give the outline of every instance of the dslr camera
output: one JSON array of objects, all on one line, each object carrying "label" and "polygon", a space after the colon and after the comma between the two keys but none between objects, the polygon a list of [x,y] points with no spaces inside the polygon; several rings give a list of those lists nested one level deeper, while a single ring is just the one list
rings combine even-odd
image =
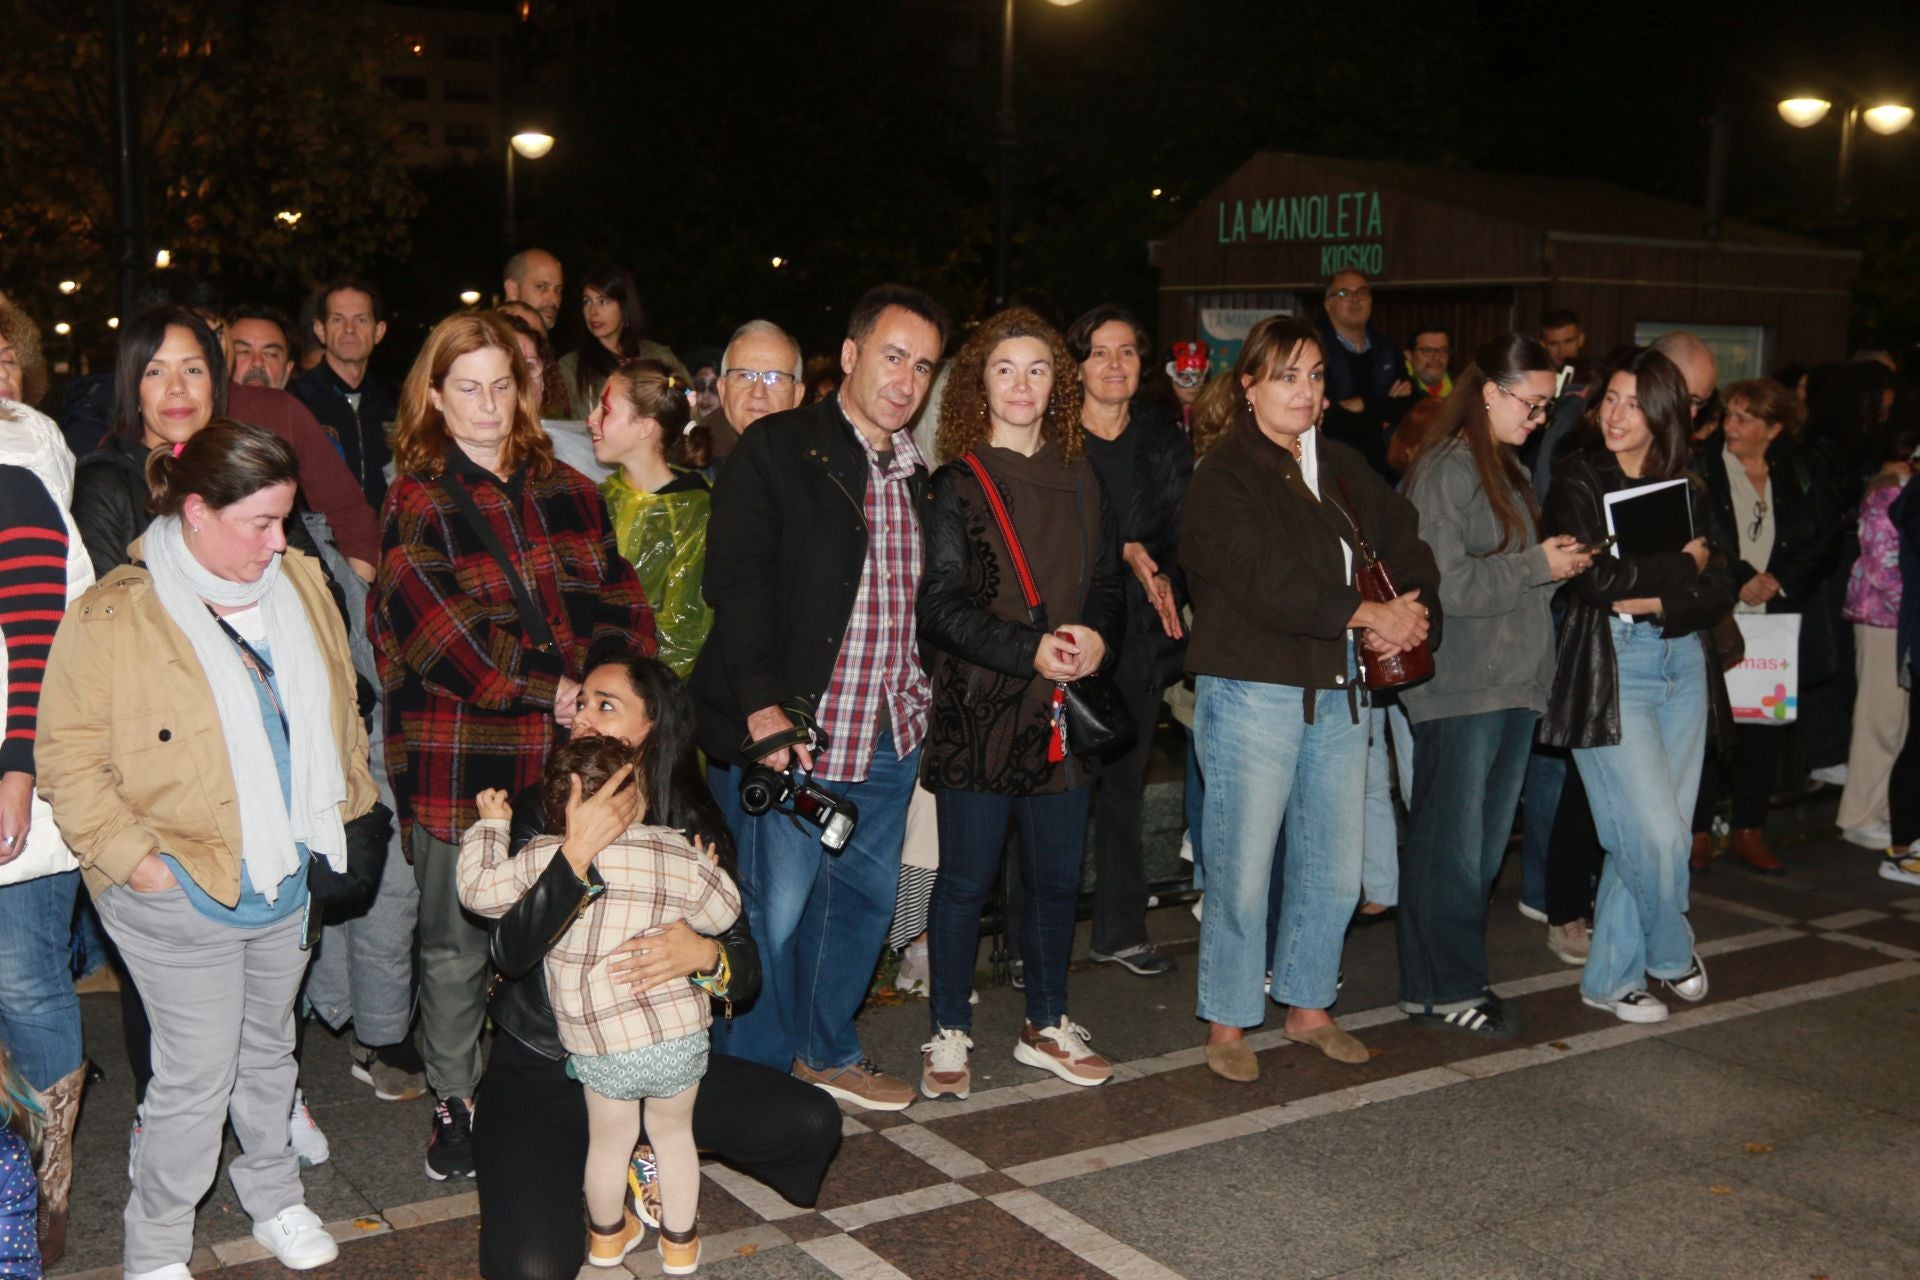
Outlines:
[{"label": "dslr camera", "polygon": [[820,843],[831,853],[840,853],[853,834],[858,820],[857,806],[846,798],[827,791],[811,780],[811,776],[795,767],[780,772],[760,762],[745,768],[740,784],[740,801],[747,815],[758,816],[774,809],[805,821],[820,829]]}]

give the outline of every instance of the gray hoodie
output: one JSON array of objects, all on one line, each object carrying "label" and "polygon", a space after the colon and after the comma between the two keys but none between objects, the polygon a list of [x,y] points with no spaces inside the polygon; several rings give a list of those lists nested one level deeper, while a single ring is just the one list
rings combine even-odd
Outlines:
[{"label": "gray hoodie", "polygon": [[[1555,586],[1537,528],[1531,518],[1520,550],[1501,551],[1501,529],[1464,441],[1456,439],[1436,446],[1433,454],[1418,461],[1405,482],[1405,494],[1419,513],[1419,537],[1431,547],[1441,573],[1439,596],[1447,621],[1447,644],[1435,654],[1435,678],[1402,691],[1399,698],[1412,722],[1519,708],[1545,712],[1555,670],[1555,647],[1550,605]],[[1515,501],[1525,515],[1524,500],[1516,493]]]}]

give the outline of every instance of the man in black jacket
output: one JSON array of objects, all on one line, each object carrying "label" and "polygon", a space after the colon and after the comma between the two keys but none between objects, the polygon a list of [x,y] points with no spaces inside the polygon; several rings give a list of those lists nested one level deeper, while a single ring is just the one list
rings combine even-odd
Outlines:
[{"label": "man in black jacket", "polygon": [[387,486],[385,468],[391,456],[389,434],[398,412],[398,391],[391,382],[369,371],[370,357],[387,332],[378,290],[371,283],[347,276],[324,287],[321,315],[314,322],[313,335],[325,350],[320,363],[295,377],[287,386],[335,436],[346,462],[375,511],[380,512]]},{"label": "man in black jacket", "polygon": [[[715,1049],[784,1069],[842,1099],[873,1109],[901,1110],[913,1100],[912,1086],[881,1073],[863,1054],[854,1026],[894,905],[905,820],[927,722],[931,693],[917,647],[914,606],[922,565],[921,513],[931,500],[928,469],[905,428],[926,396],[948,329],[943,311],[918,290],[885,284],[868,292],[855,308],[841,355],[846,378],[840,391],[813,405],[767,416],[741,439],[714,489],[704,594],[714,611],[714,624],[693,676],[700,742],[713,766],[711,783],[733,829],[747,914],[762,948],[763,986],[759,1000],[715,1033]],[[858,806],[858,824],[842,850],[829,856],[818,829],[777,810],[749,817],[739,801],[742,770],[755,760],[775,770],[802,769]],[[789,710],[803,704],[825,741],[799,733]]]}]

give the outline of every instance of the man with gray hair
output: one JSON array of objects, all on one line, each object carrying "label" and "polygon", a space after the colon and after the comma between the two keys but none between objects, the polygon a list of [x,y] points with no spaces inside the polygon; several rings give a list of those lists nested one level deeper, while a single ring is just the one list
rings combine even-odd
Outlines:
[{"label": "man with gray hair", "polygon": [[804,393],[802,356],[798,343],[774,322],[755,318],[736,328],[722,356],[718,382],[719,407],[696,422],[695,431],[704,431],[711,443],[711,461],[719,463],[734,449],[745,430],[767,414],[799,407]]},{"label": "man with gray hair", "polygon": [[1687,387],[1692,416],[1697,424],[1703,410],[1712,398],[1718,382],[1718,367],[1715,355],[1698,336],[1686,330],[1675,330],[1661,335],[1652,342],[1652,347],[1666,356],[1676,365]]}]

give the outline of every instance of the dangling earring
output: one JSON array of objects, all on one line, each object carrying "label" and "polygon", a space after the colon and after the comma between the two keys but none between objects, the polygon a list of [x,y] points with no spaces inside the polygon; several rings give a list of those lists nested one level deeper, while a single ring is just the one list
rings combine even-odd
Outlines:
[{"label": "dangling earring", "polygon": [[1250,395],[1245,398],[1246,405],[1250,412],[1254,412],[1256,410]]}]

